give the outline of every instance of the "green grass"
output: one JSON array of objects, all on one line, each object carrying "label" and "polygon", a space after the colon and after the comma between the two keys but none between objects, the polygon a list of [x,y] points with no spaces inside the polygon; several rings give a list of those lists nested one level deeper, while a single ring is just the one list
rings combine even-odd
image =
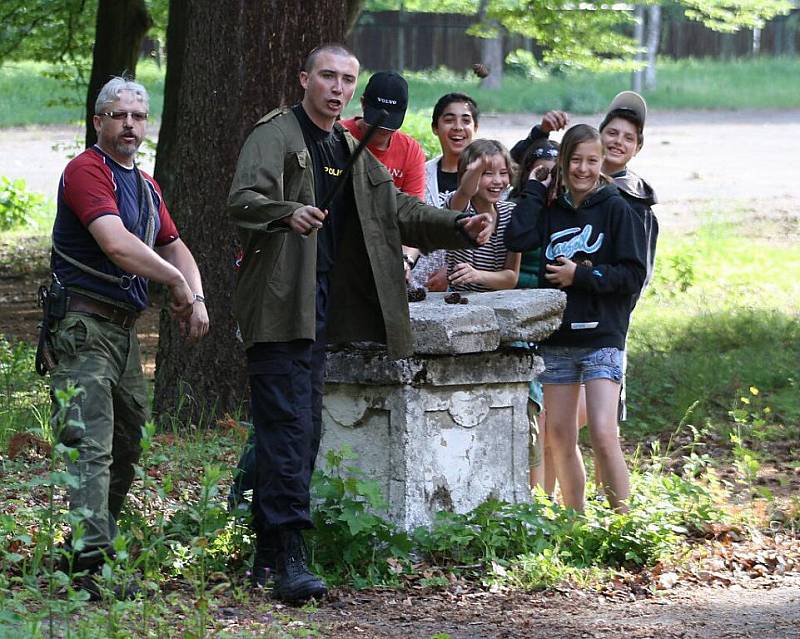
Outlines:
[{"label": "green grass", "polygon": [[759,390],[756,402],[761,409],[768,408],[765,428],[772,429],[775,438],[796,441],[800,431],[800,259],[795,246],[799,232],[796,219],[793,230],[784,230],[784,241],[776,241],[775,223],[738,220],[708,223],[687,237],[668,234],[660,236],[656,275],[651,286],[637,307],[629,335],[629,420],[623,431],[630,435],[661,432],[678,424],[692,405],[691,422],[697,425],[708,424],[724,436],[733,424],[730,412],[741,405],[741,397],[748,397],[750,386]]},{"label": "green grass", "polygon": [[[633,492],[630,514],[618,515],[591,501],[584,519],[555,507],[542,495],[532,504],[505,505],[489,502],[466,515],[442,514],[433,530],[403,535],[367,508],[381,496],[376,483],[349,468],[346,455],[327,465],[333,473],[315,481],[317,530],[310,538],[314,562],[333,584],[449,587],[453,579],[530,590],[570,583],[572,588],[589,588],[662,561],[673,562],[714,524],[757,522],[756,514],[732,515],[730,505],[756,493],[754,480],[773,443],[798,444],[800,416],[800,256],[795,249],[800,232],[797,218],[756,219],[751,212],[710,209],[695,232],[662,232],[655,279],[637,308],[629,339],[629,419],[622,432],[629,443],[684,433],[668,452],[656,446],[631,458]],[[0,636],[64,636],[68,627],[75,636],[227,636],[228,609],[240,610],[234,621],[251,618],[247,636],[304,636],[319,629],[302,613],[306,626],[297,626],[299,613],[277,609],[246,587],[252,540],[248,528],[225,512],[225,491],[245,435],[235,418],[191,427],[175,423],[156,436],[153,425],[144,432],[144,453],[123,519],[115,572],[141,572],[151,597],[133,603],[108,601],[90,607],[73,592],[50,597],[42,584],[60,577],[47,571],[45,548],[63,539],[65,502],[58,450],[53,458],[24,440],[16,459],[5,453],[14,433],[30,433],[48,441],[49,399],[44,381],[33,374],[31,345],[12,345],[0,337],[0,504],[0,601]],[[11,243],[24,244],[23,229],[0,234],[0,274],[21,270],[18,253],[6,250]],[[734,478],[720,482],[717,471],[736,469]],[[56,532],[46,535],[42,522],[52,522]],[[52,616],[57,634],[46,632]],[[704,446],[716,443],[712,458]]]},{"label": "green grass", "polygon": [[[659,60],[658,89],[645,94],[651,108],[662,110],[708,109],[781,109],[800,108],[800,58],[757,58],[726,61],[705,59]],[[454,91],[467,92],[477,100],[483,112],[510,113],[541,112],[551,109],[561,109],[577,113],[595,113],[603,110],[617,92],[631,87],[628,73],[552,75],[536,81],[508,72],[501,91],[488,91],[480,88],[478,79],[472,74],[464,75],[441,69],[436,71],[408,72],[411,111],[418,111],[427,119],[435,102],[443,94]],[[84,94],[79,88],[42,75],[48,69],[47,65],[31,62],[9,62],[0,67],[0,127],[74,123],[82,121]],[[164,68],[160,69],[150,60],[139,61],[137,70],[138,78],[151,92],[151,113],[159,120],[163,101]],[[366,70],[360,77],[356,97],[360,96],[369,74]],[[346,113],[351,116],[359,111],[357,98],[351,104]]]},{"label": "green grass", "polygon": [[[44,75],[51,67],[47,64],[28,61],[11,61],[0,66],[0,127],[40,125],[49,124],[74,124],[82,122],[84,116],[85,88],[67,83]],[[137,67],[137,79],[145,85],[150,93],[151,101],[151,111],[160,118],[163,101],[164,69],[159,70],[153,61],[141,60]]]}]

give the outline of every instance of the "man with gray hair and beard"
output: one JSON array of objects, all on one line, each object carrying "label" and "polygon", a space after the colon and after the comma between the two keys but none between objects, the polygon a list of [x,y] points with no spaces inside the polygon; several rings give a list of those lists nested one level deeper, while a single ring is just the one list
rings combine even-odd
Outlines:
[{"label": "man with gray hair and beard", "polygon": [[37,368],[50,371],[54,410],[53,427],[61,443],[77,451],[77,457],[67,457],[67,470],[70,476],[69,503],[74,529],[65,546],[61,567],[67,573],[82,573],[77,585],[96,599],[100,595],[96,577],[112,553],[118,516],[134,477],[134,466],[140,455],[141,430],[149,416],[147,387],[143,376],[135,322],[148,303],[148,280],[164,284],[170,295],[170,311],[188,338],[198,340],[209,330],[200,274],[192,254],[181,240],[156,182],[136,166],[135,155],[145,135],[149,101],[145,87],[126,78],[115,77],[102,87],[97,98],[93,120],[98,142],[67,164],[59,185],[51,258],[52,284],[45,294],[44,334],[40,343],[49,354]]}]

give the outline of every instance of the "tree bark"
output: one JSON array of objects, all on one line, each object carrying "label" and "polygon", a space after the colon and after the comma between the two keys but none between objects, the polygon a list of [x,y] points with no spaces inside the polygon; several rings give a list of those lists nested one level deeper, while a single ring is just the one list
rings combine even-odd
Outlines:
[{"label": "tree bark", "polygon": [[[642,49],[644,48],[645,6],[640,4],[635,6],[634,11],[634,33],[633,38],[638,49],[635,58],[637,62],[643,61]],[[643,69],[637,69],[632,72],[631,81],[631,90],[641,94],[642,88]]]},{"label": "tree bark", "polygon": [[[503,51],[503,37],[501,32],[496,38],[487,38],[482,40],[482,61],[489,67],[490,73],[481,82],[481,87],[490,90],[498,90],[502,88],[503,76],[503,64],[504,60]],[[500,30],[498,22],[491,22],[490,25]]]},{"label": "tree bark", "polygon": [[365,0],[345,0],[345,25],[344,38],[349,38],[349,37],[357,23],[363,9]]},{"label": "tree bark", "polygon": [[156,362],[155,411],[161,415],[172,413],[195,422],[240,409],[247,393],[243,351],[235,336],[236,326],[231,313],[231,300],[235,282],[234,259],[238,246],[235,232],[226,215],[227,197],[240,148],[257,120],[274,107],[296,103],[303,96],[297,74],[308,52],[322,43],[342,40],[344,33],[345,0],[318,0],[311,12],[297,10],[297,3],[286,0],[255,2],[248,0],[218,0],[211,2],[171,0],[167,37],[167,65],[164,108],[158,144],[155,174],[180,233],[197,261],[202,276],[211,324],[210,333],[197,345],[188,344],[179,334],[176,324],[162,311],[159,346]]},{"label": "tree bark", "polygon": [[644,85],[647,90],[655,90],[656,86],[656,73],[657,55],[660,43],[661,27],[661,5],[656,4],[648,6],[647,17],[646,37],[647,59],[647,65],[645,69],[644,81]]},{"label": "tree bark", "polygon": [[95,103],[99,90],[111,77],[126,74],[135,78],[136,67],[142,40],[152,24],[144,0],[99,0],[97,9],[95,39],[91,74],[87,91],[85,130],[85,144],[87,148],[96,143],[96,134],[92,120],[95,113]]}]

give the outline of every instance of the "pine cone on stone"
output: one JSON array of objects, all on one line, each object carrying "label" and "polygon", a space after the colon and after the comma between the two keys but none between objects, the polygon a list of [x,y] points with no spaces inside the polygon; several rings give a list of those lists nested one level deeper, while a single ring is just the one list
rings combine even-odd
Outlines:
[{"label": "pine cone on stone", "polygon": [[452,292],[444,296],[444,302],[447,304],[457,304],[461,303],[461,294],[458,292]]}]

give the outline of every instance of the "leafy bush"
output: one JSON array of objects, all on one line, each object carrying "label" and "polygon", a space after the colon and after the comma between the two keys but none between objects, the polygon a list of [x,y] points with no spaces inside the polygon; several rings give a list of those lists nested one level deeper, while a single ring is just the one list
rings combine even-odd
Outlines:
[{"label": "leafy bush", "polygon": [[313,513],[316,529],[309,536],[315,565],[333,582],[351,581],[356,587],[392,580],[397,571],[397,561],[405,560],[411,548],[410,538],[376,513],[387,509],[377,482],[367,479],[359,468],[344,464],[356,457],[350,449],[330,451],[325,456],[326,472],[315,471],[312,493],[320,500]]},{"label": "leafy bush", "polygon": [[[635,471],[632,476],[633,494],[630,513],[618,514],[596,502],[590,502],[585,516],[557,506],[541,493],[530,503],[510,504],[490,499],[466,515],[440,511],[432,527],[420,527],[408,535],[377,514],[386,508],[377,483],[364,478],[362,470],[344,463],[355,458],[351,451],[327,453],[327,472],[316,472],[314,493],[322,500],[315,512],[316,531],[312,533],[315,563],[333,582],[349,581],[358,587],[396,582],[398,574],[411,570],[411,557],[420,557],[446,571],[471,569],[492,582],[521,568],[526,576],[515,575],[531,587],[543,587],[585,569],[623,568],[634,569],[652,565],[677,549],[683,538],[704,529],[707,524],[725,520],[702,473],[699,480],[664,472],[656,463],[646,472]],[[543,569],[546,558],[555,562],[551,571]]]},{"label": "leafy bush", "polygon": [[439,564],[490,564],[494,562],[507,567],[520,555],[557,553],[560,562],[578,568],[601,566],[630,568],[651,565],[675,549],[680,539],[704,522],[718,521],[723,517],[701,484],[672,475],[647,473],[634,476],[634,493],[629,514],[617,514],[596,503],[590,503],[585,516],[555,506],[543,495],[529,504],[509,504],[489,500],[469,514],[440,513],[432,529],[417,528],[414,537],[419,547],[432,562]]},{"label": "leafy bush", "polygon": [[25,181],[22,179],[12,180],[4,176],[0,176],[0,231],[5,231],[28,223],[32,209],[43,205],[44,197],[39,194],[26,191]]},{"label": "leafy bush", "polygon": [[441,154],[441,147],[438,139],[431,129],[431,117],[429,112],[409,110],[406,114],[401,131],[412,137],[419,142],[423,149],[426,159],[430,159]]},{"label": "leafy bush", "polygon": [[531,52],[524,49],[517,49],[506,56],[506,69],[512,74],[520,75],[530,80],[543,80],[547,78],[547,71]]}]

